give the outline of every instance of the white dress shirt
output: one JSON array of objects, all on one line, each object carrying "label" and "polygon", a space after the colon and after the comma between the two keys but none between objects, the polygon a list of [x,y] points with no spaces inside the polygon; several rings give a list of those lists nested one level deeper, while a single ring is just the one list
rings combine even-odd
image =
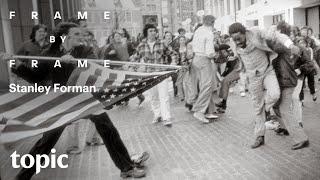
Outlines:
[{"label": "white dress shirt", "polygon": [[192,44],[193,50],[196,55],[205,56],[210,58],[214,58],[213,57],[215,53],[214,46],[214,35],[212,31],[212,28],[207,26],[200,26],[195,32],[193,37]]}]

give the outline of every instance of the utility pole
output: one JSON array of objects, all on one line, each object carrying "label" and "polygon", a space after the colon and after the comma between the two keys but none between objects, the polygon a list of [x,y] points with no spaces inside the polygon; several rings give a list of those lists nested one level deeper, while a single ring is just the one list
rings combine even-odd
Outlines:
[{"label": "utility pole", "polygon": [[114,0],[115,14],[114,12],[115,16],[115,29],[119,29],[119,17],[118,10],[119,4],[119,0]]},{"label": "utility pole", "polygon": [[238,0],[234,0],[234,10],[235,22],[237,22],[237,8],[236,1]]}]

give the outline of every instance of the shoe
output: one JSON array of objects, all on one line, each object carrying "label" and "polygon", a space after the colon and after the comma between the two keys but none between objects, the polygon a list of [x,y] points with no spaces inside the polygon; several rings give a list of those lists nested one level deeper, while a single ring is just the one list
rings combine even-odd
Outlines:
[{"label": "shoe", "polygon": [[157,117],[153,119],[152,123],[154,124],[159,122],[163,120],[162,119],[161,117]]},{"label": "shoe", "polygon": [[240,95],[241,97],[245,97],[246,95],[246,93],[245,92],[241,92]]},{"label": "shoe", "polygon": [[276,134],[280,136],[284,136],[282,135],[287,136],[289,135],[289,133],[286,129],[282,128],[277,128],[279,129],[275,130]]},{"label": "shoe", "polygon": [[317,100],[317,97],[314,93],[312,96],[312,100],[315,101]]},{"label": "shoe", "polygon": [[163,125],[169,127],[173,126],[172,125],[172,122],[169,120],[163,120]]},{"label": "shoe", "polygon": [[210,119],[217,119],[219,116],[212,114],[207,114],[206,113],[205,118]]},{"label": "shoe", "polygon": [[193,115],[195,118],[204,123],[209,123],[209,120],[205,118],[204,114],[203,113],[195,112]]},{"label": "shoe", "polygon": [[219,103],[215,104],[217,107],[225,110],[226,108],[226,103],[225,105],[222,101]]},{"label": "shoe", "polygon": [[134,168],[125,172],[121,172],[120,177],[122,178],[126,178],[130,177],[137,178],[145,177],[146,173],[145,170],[137,168]]},{"label": "shoe", "polygon": [[188,110],[190,113],[192,111],[193,105],[191,104],[186,103],[185,106]]},{"label": "shoe", "polygon": [[132,155],[131,158],[132,162],[134,163],[135,167],[138,167],[142,164],[149,159],[150,155],[148,152],[142,152],[144,153],[136,154]]},{"label": "shoe", "polygon": [[299,125],[302,129],[303,127],[303,123],[301,122],[299,122]]},{"label": "shoe", "polygon": [[258,148],[259,146],[264,145],[264,136],[260,136],[258,137],[257,137],[255,141],[251,146],[252,149]]},{"label": "shoe", "polygon": [[265,122],[265,126],[267,130],[275,130],[275,131],[279,129],[280,127],[280,123],[278,121],[272,120],[267,121]]},{"label": "shoe", "polygon": [[305,141],[303,141],[299,143],[295,144],[291,147],[292,150],[296,150],[304,148],[309,146],[309,141],[307,140]]},{"label": "shoe", "polygon": [[82,150],[78,147],[76,146],[72,146],[74,147],[69,147],[71,148],[67,149],[67,154],[81,154]]},{"label": "shoe", "polygon": [[137,96],[139,100],[138,106],[140,106],[145,100],[145,96],[141,94],[142,95],[139,95]]}]

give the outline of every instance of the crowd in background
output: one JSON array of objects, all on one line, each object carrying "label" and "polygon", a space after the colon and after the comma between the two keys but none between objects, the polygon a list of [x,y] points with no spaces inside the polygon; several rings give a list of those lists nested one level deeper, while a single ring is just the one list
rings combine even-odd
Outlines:
[{"label": "crowd in background", "polygon": [[[197,42],[202,36],[198,32],[209,32],[206,28],[207,24],[199,24],[192,29],[193,37],[186,37],[186,30],[182,28],[178,29],[177,37],[175,32],[165,31],[162,37],[154,25],[147,24],[142,32],[136,37],[132,37],[125,28],[116,29],[107,37],[104,45],[99,47],[93,32],[87,29],[87,25],[84,20],[70,19],[69,21],[76,24],[81,28],[81,32],[74,32],[74,41],[79,41],[82,46],[93,48],[94,57],[100,59],[106,59],[114,61],[149,63],[175,65],[182,66],[179,72],[175,75],[171,77],[172,81],[166,80],[161,83],[147,92],[151,105],[151,109],[154,114],[153,123],[163,122],[163,126],[171,126],[174,118],[171,114],[169,89],[172,84],[174,90],[173,92],[178,101],[184,102],[187,110],[194,113],[194,117],[204,123],[208,123],[210,119],[217,119],[220,113],[225,113],[228,98],[231,87],[238,82],[239,92],[242,97],[247,96],[249,82],[242,59],[231,47],[231,42],[236,40],[230,34],[223,34],[219,31],[214,30],[212,34],[212,49],[206,49],[206,51],[214,52],[214,56],[210,57],[211,61],[207,64],[198,65],[193,61],[202,61],[196,58],[202,57]],[[320,81],[320,79],[316,80],[316,75],[319,71],[320,59],[320,41],[314,35],[311,27],[301,27],[291,26],[284,22],[279,22],[276,26],[276,31],[287,35],[292,41],[303,53],[300,57],[296,57],[292,54],[286,52],[282,47],[270,42],[269,46],[276,50],[280,57],[292,59],[294,58],[309,59],[308,63],[302,60],[297,62],[293,67],[302,85],[299,91],[300,100],[303,104],[304,94],[304,89],[307,83],[313,101],[317,101],[315,81]],[[48,30],[45,25],[40,24],[33,27],[29,41],[23,43],[16,53],[18,55],[39,55],[51,45],[47,42]],[[76,154],[81,153],[82,150],[79,144],[79,125],[72,131],[70,137],[77,138],[70,141],[70,146],[67,151]],[[118,64],[111,64],[111,69],[122,70],[145,71],[150,72],[157,71],[156,68],[141,66],[129,66]],[[86,141],[87,145],[98,145],[103,144],[92,122],[90,128]],[[291,79],[285,77],[282,69],[283,65],[277,61],[273,61],[273,67],[280,85],[287,84]],[[277,109],[275,104],[275,113],[267,112],[267,120],[273,120],[273,116],[277,114]],[[277,128],[278,133],[288,134],[288,131],[284,128]],[[144,102],[145,98],[143,94],[138,96],[140,104]],[[212,27],[215,19],[209,18],[209,23]],[[27,61],[20,61],[28,67],[29,65]],[[206,83],[204,77],[210,75],[210,77],[206,77],[210,82]],[[16,70],[15,74],[26,71]],[[210,66],[209,70],[204,66]],[[248,91],[250,94],[257,93]],[[303,122],[299,122],[301,127]]]}]

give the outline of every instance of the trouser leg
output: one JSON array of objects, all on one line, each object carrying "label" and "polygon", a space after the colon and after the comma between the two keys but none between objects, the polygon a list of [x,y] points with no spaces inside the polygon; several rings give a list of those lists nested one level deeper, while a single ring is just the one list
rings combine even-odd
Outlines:
[{"label": "trouser leg", "polygon": [[315,82],[314,75],[312,74],[308,74],[307,76],[308,82],[308,86],[310,90],[310,94],[315,94]]},{"label": "trouser leg", "polygon": [[163,119],[164,120],[169,120],[171,119],[170,104],[170,97],[168,91],[168,79],[166,79],[157,85],[158,95],[159,96],[158,98],[160,102],[160,110],[161,116]]},{"label": "trouser leg", "polygon": [[240,79],[239,72],[233,71],[231,72],[223,79],[221,83],[221,87],[219,93],[219,97],[225,100],[227,100],[229,92],[229,89],[232,82],[237,80]]},{"label": "trouser leg", "polygon": [[123,172],[127,171],[133,167],[133,162],[132,162],[129,154],[124,144],[121,139],[119,134],[117,130],[114,126],[107,113],[103,113],[99,115],[95,115],[90,118],[93,123],[94,123],[96,128],[104,143],[109,153],[111,158],[117,167]]},{"label": "trouser leg", "polygon": [[250,83],[249,84],[249,91],[251,92],[252,96],[252,100],[254,111],[254,121],[255,125],[254,128],[254,134],[256,139],[259,136],[264,136],[265,132],[265,124],[264,126],[265,120],[264,94],[263,83],[263,77],[253,77],[249,79]]},{"label": "trouser leg", "polygon": [[294,88],[288,88],[281,91],[281,98],[282,100],[280,106],[281,119],[279,120],[284,124],[290,135],[291,136],[292,136],[295,143],[295,144],[304,141],[308,140],[308,138],[303,129],[299,124],[302,120],[302,106],[298,96],[296,94],[294,97]]},{"label": "trouser leg", "polygon": [[177,81],[176,80],[176,85],[178,93],[178,97],[181,99],[184,99],[185,97],[185,95],[183,87],[183,82],[184,72],[180,71],[178,74]]},{"label": "trouser leg", "polygon": [[[29,153],[31,155],[35,158],[37,154],[38,155],[46,154],[46,155],[50,154],[51,150],[55,145],[59,139],[62,133],[65,128],[65,126],[63,126],[45,133],[44,133],[42,138],[39,140],[37,142],[32,148]],[[35,174],[36,170],[36,166],[34,165],[33,167],[26,169],[28,168],[23,168],[18,174],[17,176],[17,180],[30,180],[33,175]],[[26,164],[30,164],[29,159],[26,158]],[[44,159],[42,157],[41,162],[42,164],[44,160]]]},{"label": "trouser leg", "polygon": [[197,79],[199,79],[199,94],[197,99],[194,105],[193,106],[193,111],[196,112],[205,113],[210,103],[213,90],[213,74],[212,65],[210,61],[210,60],[205,57],[199,57],[195,56],[194,61],[197,73]]},{"label": "trouser leg", "polygon": [[194,104],[196,101],[198,94],[199,90],[198,85],[197,73],[196,69],[194,65],[194,63],[193,61],[190,67],[188,77],[189,75],[188,88],[188,96],[187,103],[190,104]]},{"label": "trouser leg", "polygon": [[150,101],[151,108],[153,112],[155,118],[160,117],[161,117],[160,101],[159,99],[158,88],[159,84],[155,86],[148,91],[147,92],[147,96],[149,97]]},{"label": "trouser leg", "polygon": [[276,75],[274,71],[272,70],[273,71],[269,71],[266,75],[263,82],[264,84],[264,89],[266,90],[265,95],[265,110],[268,112],[270,112],[271,109],[276,103],[279,100],[280,96],[280,89]]},{"label": "trouser leg", "polygon": [[99,135],[95,127],[94,123],[90,121],[89,124],[88,130],[86,138],[86,142],[91,142],[100,140],[99,139]]}]

